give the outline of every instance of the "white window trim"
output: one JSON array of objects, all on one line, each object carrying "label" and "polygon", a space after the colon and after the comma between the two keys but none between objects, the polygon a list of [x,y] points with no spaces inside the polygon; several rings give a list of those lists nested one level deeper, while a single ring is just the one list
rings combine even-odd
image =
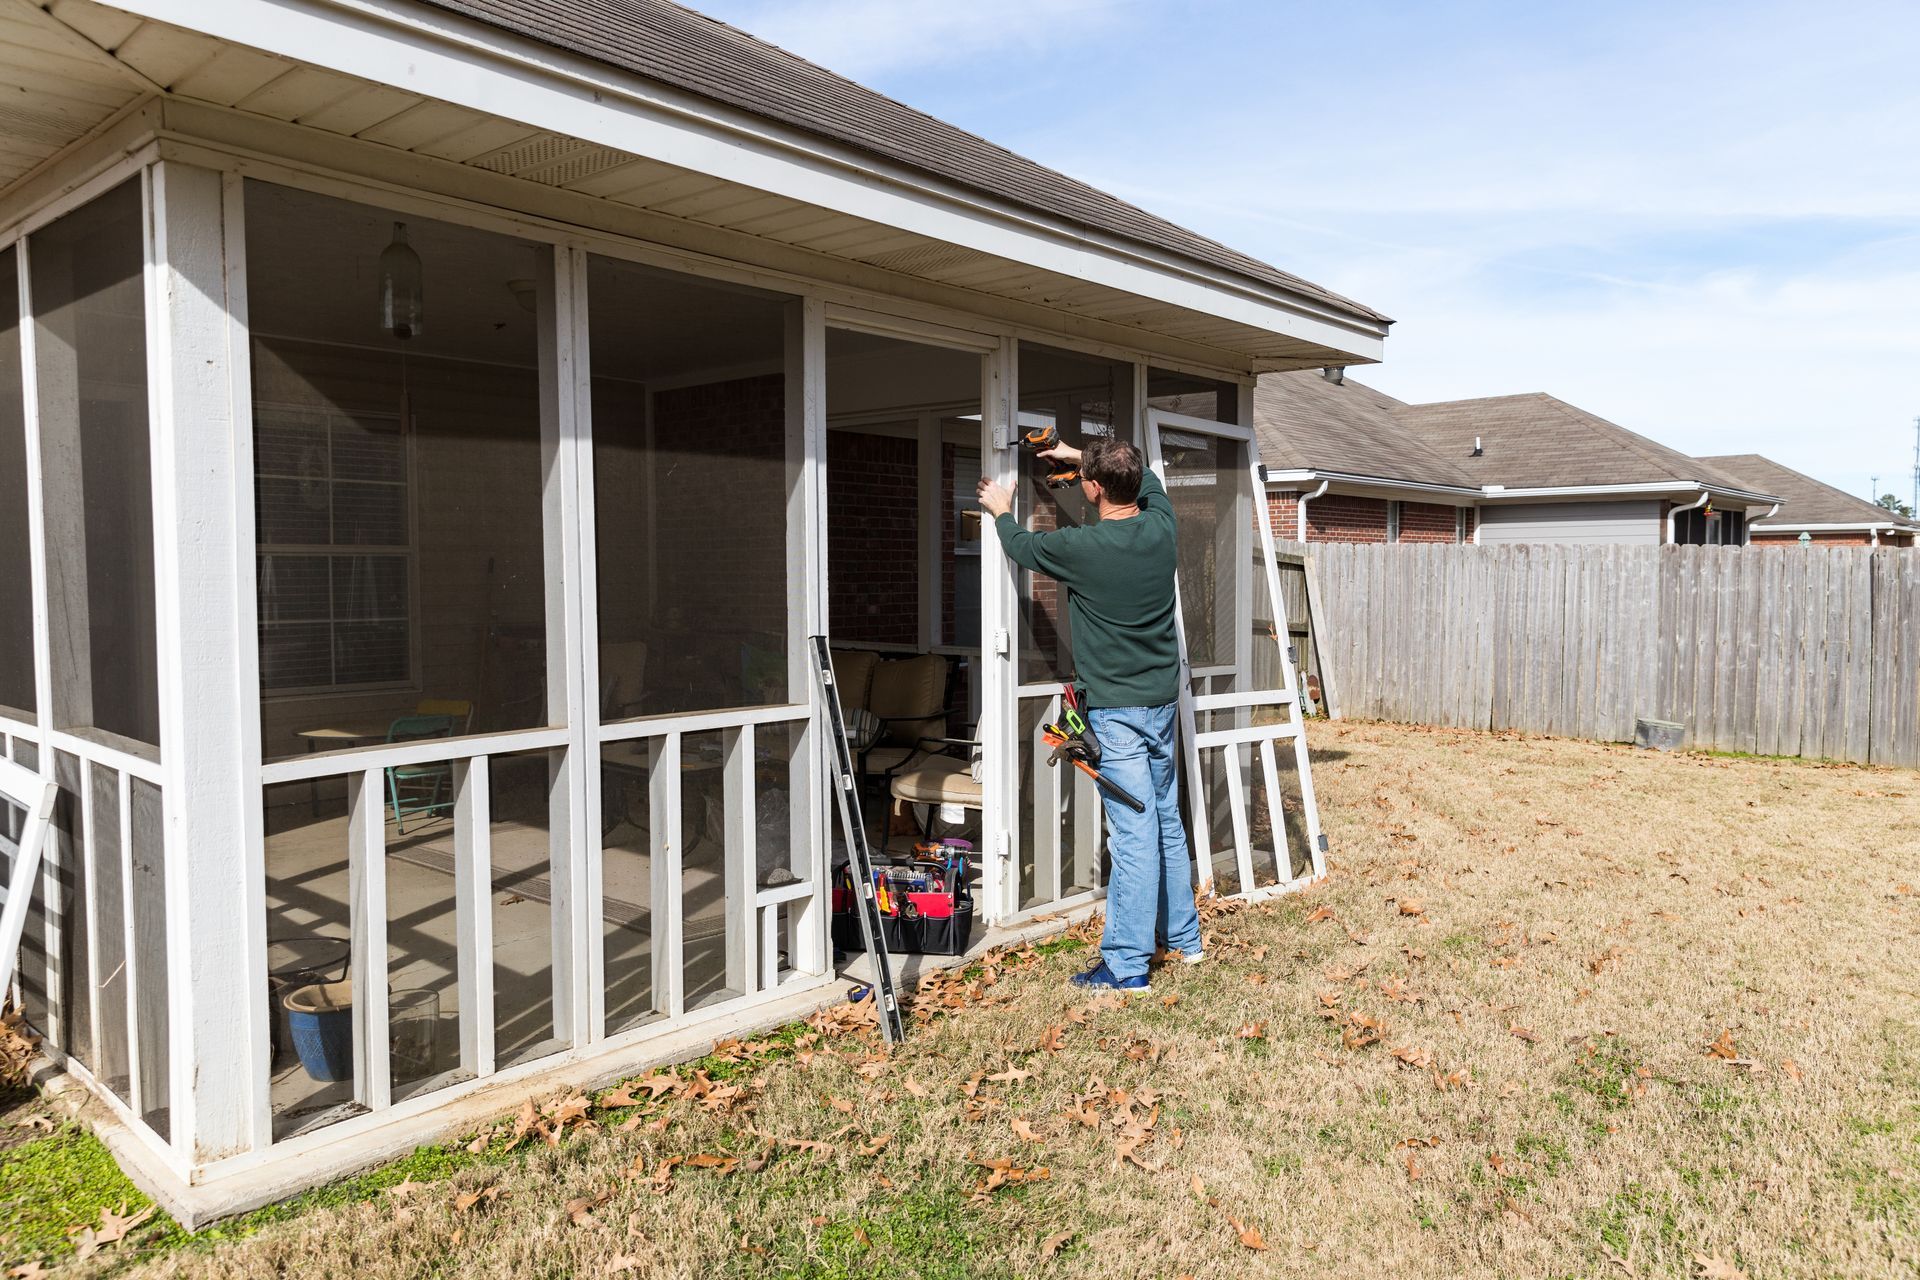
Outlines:
[{"label": "white window trim", "polygon": [[[279,401],[257,401],[249,407],[249,430],[256,429],[257,415],[263,410],[385,420],[399,423],[404,455],[407,544],[401,547],[367,544],[271,544],[254,541],[254,577],[257,584],[260,558],[272,555],[329,557],[329,628],[336,624],[331,596],[331,557],[356,554],[404,556],[407,566],[407,671],[403,678],[391,681],[330,683],[308,686],[260,689],[263,703],[421,688],[420,611],[416,445],[414,426],[397,413],[371,412],[349,414],[339,410]],[[256,486],[261,476],[256,459],[252,478]],[[329,442],[329,489],[332,483],[332,450]],[[256,606],[256,635],[261,624]]]}]

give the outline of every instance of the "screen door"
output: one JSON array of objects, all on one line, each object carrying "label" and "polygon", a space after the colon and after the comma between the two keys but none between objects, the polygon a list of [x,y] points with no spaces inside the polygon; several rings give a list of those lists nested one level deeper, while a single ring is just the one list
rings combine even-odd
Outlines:
[{"label": "screen door", "polygon": [[1202,891],[1253,898],[1293,888],[1324,873],[1324,843],[1314,802],[1294,656],[1291,652],[1255,436],[1251,429],[1157,410],[1148,410],[1148,461],[1168,489],[1178,528],[1177,614],[1184,674],[1180,699],[1185,765],[1184,791]]}]

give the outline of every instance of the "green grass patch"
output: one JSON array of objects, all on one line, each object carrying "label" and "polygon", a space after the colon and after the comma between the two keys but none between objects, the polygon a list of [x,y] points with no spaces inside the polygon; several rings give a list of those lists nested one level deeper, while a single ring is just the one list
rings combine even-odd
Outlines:
[{"label": "green grass patch", "polygon": [[[68,1123],[53,1132],[0,1153],[0,1248],[10,1265],[36,1260],[52,1263],[71,1257],[74,1245],[67,1229],[97,1224],[104,1209],[137,1212],[152,1203],[118,1168],[106,1146],[81,1125]],[[145,1253],[184,1242],[186,1234],[164,1213],[157,1213],[114,1249]]]},{"label": "green grass patch", "polygon": [[1639,1182],[1630,1182],[1609,1198],[1593,1216],[1593,1226],[1600,1240],[1622,1256],[1627,1254],[1637,1234],[1643,1239],[1653,1239],[1665,1251],[1677,1250],[1681,1242],[1681,1230],[1672,1204],[1665,1195],[1652,1191]]}]

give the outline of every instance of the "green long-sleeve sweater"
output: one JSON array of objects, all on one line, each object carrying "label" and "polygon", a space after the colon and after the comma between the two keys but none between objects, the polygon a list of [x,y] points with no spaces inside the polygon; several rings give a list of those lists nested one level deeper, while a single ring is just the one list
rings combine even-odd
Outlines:
[{"label": "green long-sleeve sweater", "polygon": [[1068,588],[1068,609],[1077,679],[1086,685],[1089,705],[1096,708],[1156,706],[1176,700],[1179,684],[1179,659],[1175,620],[1176,528],[1170,501],[1159,479],[1149,471],[1142,480],[1139,516],[1044,532],[1027,531],[1009,513],[998,516],[994,527],[1009,558],[1023,567],[1053,577]]}]

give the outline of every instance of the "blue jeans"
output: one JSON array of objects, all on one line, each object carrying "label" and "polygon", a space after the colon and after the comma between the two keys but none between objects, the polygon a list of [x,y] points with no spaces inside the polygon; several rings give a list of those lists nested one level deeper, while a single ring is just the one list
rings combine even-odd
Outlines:
[{"label": "blue jeans", "polygon": [[1147,805],[1141,814],[1102,791],[1108,830],[1111,861],[1101,953],[1115,977],[1124,979],[1145,973],[1159,938],[1171,949],[1192,954],[1202,949],[1186,833],[1180,816],[1175,756],[1176,703],[1153,707],[1097,708],[1088,712],[1089,725],[1102,750],[1101,773]]}]

